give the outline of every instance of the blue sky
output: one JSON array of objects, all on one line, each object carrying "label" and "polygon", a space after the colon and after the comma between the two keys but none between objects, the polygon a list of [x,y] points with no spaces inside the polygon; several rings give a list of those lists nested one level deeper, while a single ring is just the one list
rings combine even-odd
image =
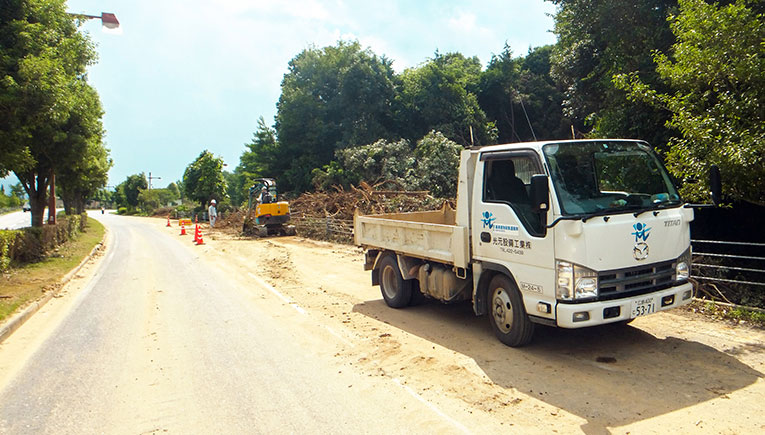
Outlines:
[{"label": "blue sky", "polygon": [[375,53],[392,59],[398,72],[426,61],[437,50],[442,53],[457,51],[467,56],[477,56],[484,65],[508,43],[517,55],[525,54],[529,48],[554,43],[552,14],[556,7],[541,0],[411,0],[407,1],[297,0],[287,1],[265,0],[68,0],[69,12],[98,15],[102,12],[114,12],[123,26],[119,35],[101,32],[100,21],[92,20],[81,26],[97,44],[99,63],[90,68],[89,81],[99,92],[105,112],[106,144],[115,163],[110,172],[109,186],[119,184],[129,175],[142,172],[163,178],[152,183],[159,188],[181,178],[184,170],[205,148],[224,159],[232,171],[256,128],[257,118],[263,116],[269,125],[273,123],[282,79],[290,59],[306,48],[333,45],[339,40],[357,40]]}]

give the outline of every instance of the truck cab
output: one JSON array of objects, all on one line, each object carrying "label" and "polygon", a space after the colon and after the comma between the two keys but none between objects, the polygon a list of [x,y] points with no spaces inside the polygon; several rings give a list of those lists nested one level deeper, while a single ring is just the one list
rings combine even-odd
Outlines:
[{"label": "truck cab", "polygon": [[513,318],[511,294],[517,291],[530,322],[573,328],[616,322],[628,322],[636,317],[690,303],[693,286],[688,282],[690,267],[690,223],[693,219],[693,209],[685,208],[670,177],[650,147],[645,142],[626,140],[593,140],[532,143],[489,147],[463,153],[463,168],[473,175],[461,174],[463,179],[472,181],[466,196],[471,197],[469,216],[473,270],[476,291],[488,287],[487,280],[499,273],[508,277],[510,288],[474,293],[474,307],[477,313],[493,315],[499,333],[510,331]]}]

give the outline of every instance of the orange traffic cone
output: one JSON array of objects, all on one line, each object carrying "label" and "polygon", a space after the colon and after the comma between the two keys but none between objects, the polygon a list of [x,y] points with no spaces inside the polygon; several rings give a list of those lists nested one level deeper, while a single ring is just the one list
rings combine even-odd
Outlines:
[{"label": "orange traffic cone", "polygon": [[182,222],[181,224],[181,230],[180,235],[186,235],[185,225]]},{"label": "orange traffic cone", "polygon": [[195,225],[195,232],[193,242],[196,243],[198,242],[200,235],[199,225]]},{"label": "orange traffic cone", "polygon": [[198,238],[196,242],[196,245],[202,245],[204,244],[201,231],[200,230]]},{"label": "orange traffic cone", "polygon": [[166,228],[167,227],[171,227],[170,219],[170,215],[168,215],[167,220]]}]

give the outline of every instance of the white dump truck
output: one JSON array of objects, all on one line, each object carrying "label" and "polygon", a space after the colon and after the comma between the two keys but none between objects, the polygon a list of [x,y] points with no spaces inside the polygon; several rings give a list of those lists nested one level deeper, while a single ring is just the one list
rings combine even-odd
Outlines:
[{"label": "white dump truck", "polygon": [[[688,304],[692,299],[690,233],[694,212],[690,205],[683,203],[667,171],[648,144],[642,141],[600,139],[519,143],[468,149],[461,152],[456,210],[446,206],[441,211],[354,216],[354,243],[365,248],[365,270],[372,270],[372,285],[380,285],[383,298],[390,307],[398,308],[417,303],[427,297],[449,303],[471,300],[476,315],[487,315],[498,339],[509,346],[522,346],[532,339],[535,324],[576,328],[619,322]],[[714,167],[710,174],[714,200],[719,197],[719,173]]]}]

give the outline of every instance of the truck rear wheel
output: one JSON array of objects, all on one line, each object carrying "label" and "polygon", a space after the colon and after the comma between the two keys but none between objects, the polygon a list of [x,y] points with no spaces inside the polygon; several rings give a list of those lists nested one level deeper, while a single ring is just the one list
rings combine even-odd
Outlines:
[{"label": "truck rear wheel", "polygon": [[412,282],[403,278],[394,255],[387,255],[380,261],[379,276],[380,287],[382,295],[387,305],[393,308],[400,308],[408,305],[412,296]]},{"label": "truck rear wheel", "polygon": [[496,337],[503,343],[512,347],[518,347],[527,344],[531,341],[534,330],[534,325],[529,319],[526,313],[519,291],[510,279],[503,275],[496,275],[490,282],[488,290],[489,301],[489,318]]}]

